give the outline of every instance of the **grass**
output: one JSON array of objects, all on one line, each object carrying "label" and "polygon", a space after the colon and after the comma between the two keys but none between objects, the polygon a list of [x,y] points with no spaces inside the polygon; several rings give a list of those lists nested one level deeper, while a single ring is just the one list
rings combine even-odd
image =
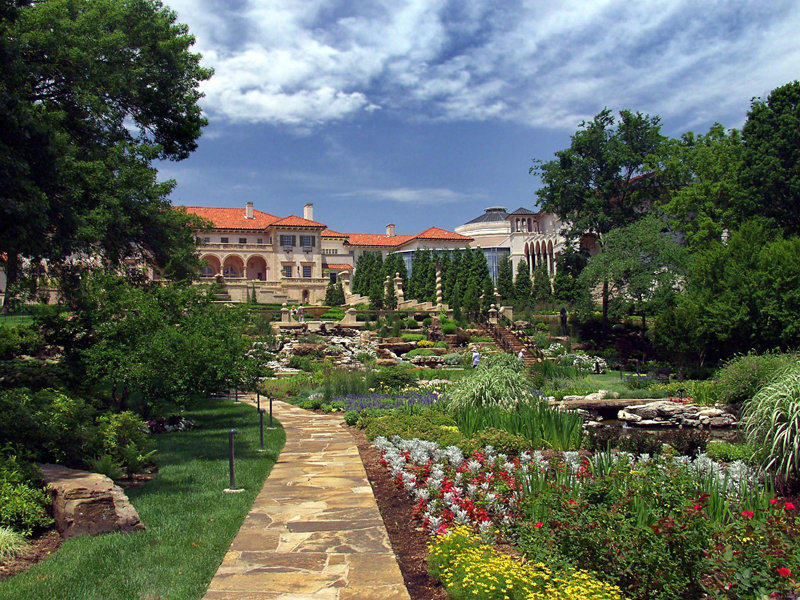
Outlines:
[{"label": "grass", "polygon": [[28,315],[0,315],[0,327],[14,327],[20,325],[27,324],[31,324],[33,321],[33,317]]},{"label": "grass", "polygon": [[[205,401],[201,407],[186,414],[201,427],[186,432],[154,436],[159,474],[152,482],[126,491],[147,529],[133,534],[112,534],[68,540],[52,557],[27,571],[0,583],[0,595],[4,600],[44,598],[123,600],[200,599],[284,445],[285,435],[282,428],[265,432],[265,453],[259,453],[258,413],[252,407],[230,401]],[[221,491],[228,486],[228,430],[236,427],[236,485],[246,490],[238,494],[225,494]]]}]

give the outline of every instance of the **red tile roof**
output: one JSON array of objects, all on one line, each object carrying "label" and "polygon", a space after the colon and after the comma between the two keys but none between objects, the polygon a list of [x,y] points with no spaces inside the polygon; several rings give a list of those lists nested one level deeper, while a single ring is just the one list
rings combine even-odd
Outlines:
[{"label": "red tile roof", "polygon": [[463,241],[465,242],[472,241],[473,238],[469,237],[437,227],[431,227],[413,237],[416,239],[431,239],[442,240]]},{"label": "red tile roof", "polygon": [[351,270],[355,268],[351,265],[345,264],[323,264],[323,267],[334,270]]},{"label": "red tile roof", "polygon": [[321,232],[321,237],[344,238],[348,238],[349,234],[337,232],[333,230],[327,228]]},{"label": "red tile roof", "polygon": [[326,225],[321,223],[305,219],[295,215],[290,215],[271,224],[273,226],[292,227],[315,228],[320,228],[325,229]]},{"label": "red tile roof", "polygon": [[398,235],[389,237],[383,234],[364,234],[352,233],[348,235],[348,244],[356,246],[369,246],[394,247],[409,241],[414,236],[404,235]]},{"label": "red tile roof", "polygon": [[181,206],[176,206],[175,208],[198,216],[214,223],[215,228],[222,229],[257,230],[263,230],[275,222],[279,220],[279,217],[257,210],[253,211],[253,219],[246,219],[246,209],[242,208],[224,208]]}]

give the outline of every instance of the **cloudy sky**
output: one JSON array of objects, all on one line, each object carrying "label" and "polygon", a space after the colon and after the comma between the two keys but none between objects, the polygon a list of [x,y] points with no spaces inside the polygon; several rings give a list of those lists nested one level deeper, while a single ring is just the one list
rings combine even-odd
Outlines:
[{"label": "cloudy sky", "polygon": [[704,131],[717,120],[727,127],[741,127],[753,96],[764,96],[776,87],[800,77],[800,5],[797,1],[559,0],[165,0],[195,35],[204,65],[215,68],[215,76],[204,84],[202,105],[210,121],[194,155],[185,161],[160,165],[162,177],[178,180],[172,203],[205,206],[242,206],[251,199],[258,209],[278,215],[301,214],[304,203],[314,203],[315,219],[340,232],[380,232],[389,221],[397,224],[397,233],[415,233],[432,225],[453,229],[494,205],[534,208],[538,180],[527,172],[533,158],[548,159],[567,145],[578,124],[606,107],[616,110],[627,108],[661,116],[664,134],[676,136],[688,130]]}]

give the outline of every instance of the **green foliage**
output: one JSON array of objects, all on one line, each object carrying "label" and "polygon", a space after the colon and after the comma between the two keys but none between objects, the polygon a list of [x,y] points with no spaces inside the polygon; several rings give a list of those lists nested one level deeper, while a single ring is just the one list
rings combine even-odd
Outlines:
[{"label": "green foliage", "polygon": [[544,304],[552,302],[554,298],[553,293],[551,280],[544,262],[542,262],[535,270],[532,290],[532,294],[535,302]]},{"label": "green foliage", "polygon": [[517,305],[523,308],[530,306],[530,300],[532,289],[532,282],[529,273],[529,264],[523,259],[518,265],[514,286],[514,295]]},{"label": "green foliage", "polygon": [[297,369],[308,372],[312,372],[312,363],[310,358],[306,356],[292,355],[288,362],[288,366],[291,368]]},{"label": "green foliage", "polygon": [[5,457],[0,454],[0,526],[12,528],[28,536],[51,525],[53,521],[47,511],[51,503],[49,497],[38,485],[40,481],[29,465],[20,462],[14,457]]},{"label": "green foliage", "polygon": [[426,348],[417,348],[406,353],[404,356],[405,359],[409,359],[418,356],[432,356],[436,354],[433,350]]},{"label": "green foliage", "polygon": [[0,35],[4,41],[0,85],[4,92],[4,119],[0,131],[0,163],[10,167],[3,196],[11,200],[0,204],[0,235],[9,259],[6,269],[12,291],[21,271],[17,256],[46,257],[50,262],[50,273],[57,272],[65,257],[80,252],[101,256],[118,265],[128,255],[146,259],[170,277],[186,277],[198,264],[190,218],[182,211],[166,210],[174,181],[158,182],[154,159],[181,160],[192,152],[206,120],[199,106],[199,84],[213,73],[199,64],[200,56],[189,51],[194,41],[186,26],[176,23],[176,14],[156,2],[101,0],[88,3],[51,2],[19,4],[18,17],[0,20]]},{"label": "green foliage", "polygon": [[416,383],[417,379],[414,373],[405,367],[401,366],[389,366],[381,368],[374,372],[370,372],[367,376],[367,387],[376,390],[380,389],[387,390],[401,390]]},{"label": "green foliage", "polygon": [[416,342],[421,341],[426,339],[426,334],[415,334],[405,333],[401,336],[403,341],[408,342]]},{"label": "green foliage", "polygon": [[746,192],[745,201],[734,205],[741,221],[753,217],[769,219],[772,226],[783,230],[786,235],[800,235],[800,215],[796,209],[800,200],[800,128],[800,83],[796,80],[772,90],[765,100],[758,98],[754,99],[742,130],[744,145],[741,180]]},{"label": "green foliage", "polygon": [[119,465],[125,474],[131,474],[141,472],[152,459],[153,452],[148,451],[149,441],[146,431],[146,424],[136,415],[128,411],[118,413],[107,413],[97,418],[97,425],[94,439],[91,445],[96,455],[103,465],[112,464]]},{"label": "green foliage", "polygon": [[0,327],[0,360],[8,360],[23,355],[37,355],[44,347],[44,343],[37,328],[30,324],[22,324],[12,327]]},{"label": "green foliage", "polygon": [[766,469],[776,474],[781,480],[795,482],[800,474],[800,366],[795,364],[757,392],[751,401],[744,404],[742,413],[747,439],[754,447],[758,448],[757,457]]},{"label": "green foliage", "polygon": [[501,296],[502,302],[513,302],[515,296],[513,280],[513,268],[511,260],[509,256],[503,256],[498,263],[497,289]]},{"label": "green foliage", "polygon": [[798,355],[793,353],[785,354],[770,352],[760,355],[752,352],[742,355],[736,356],[726,363],[715,375],[715,385],[719,401],[726,404],[745,403],[755,396],[758,391],[791,366],[797,364]]},{"label": "green foliage", "polygon": [[679,297],[676,310],[665,332],[657,331],[658,347],[683,344],[694,349],[694,355],[702,360],[714,360],[753,350],[762,352],[774,349],[795,347],[800,335],[800,263],[796,259],[800,250],[800,238],[772,239],[773,233],[756,223],[747,223],[740,230],[732,232],[727,243],[714,242],[694,254],[687,281],[687,291]]},{"label": "green foliage", "polygon": [[568,245],[556,259],[556,274],[553,280],[553,292],[556,301],[573,304],[583,300],[588,290],[579,283],[579,277],[588,259],[588,254],[584,251],[577,250]]},{"label": "green foliage", "polygon": [[417,438],[437,442],[441,448],[452,445],[462,446],[466,439],[458,430],[452,417],[442,412],[425,408],[421,414],[412,414],[404,412],[394,412],[390,414],[381,416],[365,417],[363,423],[366,437],[371,440],[379,436],[390,438],[395,435],[408,439]]},{"label": "green foliage", "polygon": [[676,228],[683,233],[688,246],[698,248],[713,240],[720,240],[724,229],[734,227],[735,213],[745,198],[745,193],[739,180],[742,164],[743,144],[739,132],[733,129],[726,132],[722,125],[714,123],[705,135],[696,135],[691,132],[683,134],[679,140],[667,140],[658,159],[657,173],[659,180],[664,183],[667,193],[659,204]]},{"label": "green foliage", "polygon": [[520,434],[513,433],[500,429],[490,427],[476,431],[463,445],[463,450],[466,455],[470,455],[476,452],[482,452],[486,446],[492,446],[496,452],[516,456],[523,452],[534,448],[533,444]]},{"label": "green foliage", "polygon": [[461,365],[464,361],[464,354],[455,352],[453,353],[445,354],[443,357],[445,364],[449,366],[457,366]]},{"label": "green foliage", "polygon": [[730,463],[736,461],[750,462],[754,455],[754,448],[748,443],[739,444],[721,441],[712,441],[707,444],[705,451],[706,455],[713,460],[720,462]]},{"label": "green foliage", "polygon": [[358,421],[360,415],[359,411],[354,410],[350,410],[345,412],[343,417],[345,422],[348,426],[355,426]]},{"label": "green foliage", "polygon": [[332,281],[328,283],[326,288],[325,301],[325,305],[333,307],[340,306],[345,304],[345,300],[343,288],[341,283],[335,283]]},{"label": "green foliage", "polygon": [[493,368],[478,368],[467,377],[461,379],[455,383],[448,394],[452,409],[457,410],[467,410],[481,406],[498,406],[506,408],[510,408],[531,397],[531,381],[524,373],[501,366]]},{"label": "green foliage", "polygon": [[145,288],[137,287],[114,275],[92,274],[81,279],[80,296],[76,300],[76,318],[70,321],[61,319],[48,323],[65,341],[68,358],[86,377],[86,381],[111,391],[110,404],[119,409],[130,407],[145,416],[179,405],[184,406],[197,398],[241,383],[245,374],[246,354],[251,341],[242,335],[248,314],[246,307],[222,306],[214,303],[213,288],[166,283]]},{"label": "green foliage", "polygon": [[105,454],[96,458],[92,458],[87,461],[89,467],[92,472],[104,475],[115,481],[121,479],[125,474],[125,472],[120,464],[115,461],[113,457],[107,454]]},{"label": "green foliage", "polygon": [[524,372],[525,368],[524,364],[520,361],[518,357],[512,354],[505,352],[496,352],[498,353],[489,354],[482,358],[480,366],[481,369],[489,369],[502,368],[517,372]]}]

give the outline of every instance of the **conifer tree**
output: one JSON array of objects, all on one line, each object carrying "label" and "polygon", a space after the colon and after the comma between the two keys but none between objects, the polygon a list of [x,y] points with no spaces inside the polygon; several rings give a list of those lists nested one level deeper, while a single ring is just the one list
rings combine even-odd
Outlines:
[{"label": "conifer tree", "polygon": [[482,292],[483,298],[481,304],[481,310],[485,313],[489,311],[494,303],[495,302],[494,289],[491,278],[488,275],[484,278]]},{"label": "conifer tree", "polygon": [[514,297],[513,266],[509,256],[505,256],[499,261],[498,268],[497,288],[504,302],[513,301]]},{"label": "conifer tree", "polygon": [[480,298],[479,300],[480,290],[479,285],[477,280],[471,277],[467,279],[466,289],[463,298],[462,307],[464,312],[472,317],[477,316],[480,310]]},{"label": "conifer tree", "polygon": [[528,261],[522,260],[518,265],[514,288],[516,302],[522,307],[526,307],[530,306],[532,284],[529,273]]},{"label": "conifer tree", "polygon": [[551,281],[544,262],[542,262],[536,269],[534,274],[533,291],[534,300],[538,303],[548,303],[553,301],[553,296],[552,292]]},{"label": "conifer tree", "polygon": [[383,308],[384,304],[384,289],[383,282],[376,278],[371,284],[369,296],[370,306],[372,309],[379,310]]},{"label": "conifer tree", "polygon": [[397,298],[393,282],[390,276],[389,286],[385,286],[385,293],[383,303],[384,308],[393,310],[397,308]]}]

